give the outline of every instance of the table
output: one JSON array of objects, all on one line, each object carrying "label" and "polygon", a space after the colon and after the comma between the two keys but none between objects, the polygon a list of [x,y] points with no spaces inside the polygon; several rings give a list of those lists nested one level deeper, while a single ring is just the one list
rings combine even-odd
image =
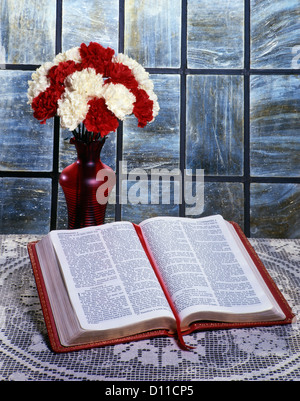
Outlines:
[{"label": "table", "polygon": [[[9,381],[57,381],[81,381],[85,380],[100,381],[164,381],[257,380],[261,381],[278,380],[300,380],[300,320],[292,325],[242,329],[200,332],[185,337],[188,344],[194,345],[195,349],[189,352],[180,350],[176,342],[171,338],[157,338],[119,345],[63,354],[55,354],[50,350],[47,335],[26,246],[28,242],[39,239],[36,235],[0,235],[0,380]],[[270,239],[250,239],[251,243],[296,314],[300,316],[300,240]]]}]

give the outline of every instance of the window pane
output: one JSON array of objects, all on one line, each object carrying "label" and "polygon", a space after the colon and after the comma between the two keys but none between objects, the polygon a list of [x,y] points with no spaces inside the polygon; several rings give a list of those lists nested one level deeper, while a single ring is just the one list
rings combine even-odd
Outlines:
[{"label": "window pane", "polygon": [[300,184],[273,184],[255,183],[251,185],[251,237],[286,238],[300,238],[300,231],[299,227],[300,215]]},{"label": "window pane", "polygon": [[186,156],[187,168],[204,169],[205,175],[242,175],[243,169],[243,78],[239,76],[187,76],[187,156]]},{"label": "window pane", "polygon": [[154,0],[150,1],[140,0],[125,0],[125,53],[140,63],[145,67],[180,67],[181,13],[181,0]]},{"label": "window pane", "polygon": [[180,83],[179,76],[175,75],[151,75],[154,85],[154,90],[157,96],[160,107],[160,111],[154,122],[150,123],[144,128],[137,127],[137,120],[133,115],[124,121],[123,152],[123,160],[127,162],[128,169],[141,168],[148,170],[152,168],[166,168],[171,169],[179,167],[179,147],[180,93]]},{"label": "window pane", "polygon": [[188,68],[242,68],[244,55],[244,0],[226,1],[220,0],[188,0],[188,49]]},{"label": "window pane", "polygon": [[243,229],[244,223],[244,200],[243,183],[211,182],[205,182],[204,189],[204,210],[201,216],[195,216],[198,217],[202,217],[211,215],[216,214],[221,214],[226,220],[233,221],[237,222]]},{"label": "window pane", "polygon": [[123,182],[123,186],[125,191],[127,185],[127,192],[124,193],[123,203],[128,203],[122,205],[122,220],[126,220],[138,224],[148,218],[159,216],[178,216],[179,212],[178,201],[177,203],[174,197],[174,185],[170,183],[170,180],[162,183],[158,186],[154,187],[149,175],[148,180],[144,177],[144,185],[139,180],[133,181]]},{"label": "window pane", "polygon": [[109,46],[117,52],[118,50],[118,35],[119,13],[119,0],[63,0],[63,23],[62,34],[63,38],[62,42],[63,52],[70,48],[78,46],[82,43],[98,42],[105,47]]},{"label": "window pane", "polygon": [[49,171],[52,169],[53,137],[53,121],[49,120],[46,125],[41,125],[33,116],[32,108],[27,103],[27,92],[28,86],[27,82],[31,79],[31,72],[27,72],[3,70],[0,73],[0,116],[1,124],[0,147],[0,169],[10,171]]},{"label": "window pane", "polygon": [[297,57],[300,51],[299,43],[300,31],[300,17],[299,0],[283,0],[277,1],[255,0],[251,0],[251,64],[252,68],[299,68],[299,63]]},{"label": "window pane", "polygon": [[0,48],[0,63],[17,64],[40,64],[44,62],[52,60],[55,54],[56,8],[56,1],[40,0],[38,2],[35,0],[7,0],[1,1],[0,30],[1,37]]},{"label": "window pane", "polygon": [[49,232],[50,226],[51,191],[51,179],[21,178],[0,178],[0,230],[1,234],[21,234],[25,233],[38,234],[45,234]]},{"label": "window pane", "polygon": [[251,134],[251,175],[262,176],[299,176],[300,129],[299,119],[300,107],[299,89],[300,81],[300,76],[253,76],[251,79],[251,108],[250,112]]}]

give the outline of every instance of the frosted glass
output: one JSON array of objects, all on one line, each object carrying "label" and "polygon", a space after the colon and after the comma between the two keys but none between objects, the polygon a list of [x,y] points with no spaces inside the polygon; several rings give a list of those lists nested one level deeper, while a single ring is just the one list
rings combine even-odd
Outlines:
[{"label": "frosted glass", "polygon": [[243,110],[243,77],[239,76],[191,76],[187,76],[187,95],[186,160],[187,168],[193,168],[204,169],[205,175],[242,175],[243,171],[243,127],[244,123]]},{"label": "frosted glass", "polygon": [[221,0],[189,0],[188,3],[187,47],[188,63],[188,68],[243,68],[244,50],[244,0],[227,1]]},{"label": "frosted glass", "polygon": [[[128,181],[127,186],[127,204],[122,204],[122,220],[126,220],[138,224],[148,218],[159,216],[179,216],[179,206],[174,201],[174,186],[168,180],[169,187],[166,185],[160,185],[159,189],[153,189],[151,186],[150,176],[148,182],[148,189],[136,191],[140,185],[138,181]],[[151,203],[151,193],[159,195],[158,204]],[[137,204],[131,203],[132,197],[140,202]],[[169,199],[168,205],[166,199]],[[162,195],[165,197],[163,201]],[[132,196],[130,191],[134,194]]]},{"label": "frosted glass", "polygon": [[37,1],[35,0],[1,0],[0,5],[0,63],[17,64],[40,64],[47,61],[52,60],[55,55],[56,10],[56,1],[42,0]]},{"label": "frosted glass", "polygon": [[145,67],[180,67],[181,28],[181,0],[154,0],[150,1],[142,0],[125,0],[125,53],[139,62]]},{"label": "frosted glass", "polygon": [[300,77],[296,75],[294,76],[251,76],[250,109],[250,148],[251,174],[255,176],[279,176],[283,177],[292,176],[299,176],[300,133],[299,115],[300,111],[300,102],[299,93]]},{"label": "frosted glass", "polygon": [[142,168],[148,171],[152,168],[166,168],[171,169],[179,167],[179,147],[180,135],[179,131],[180,119],[180,80],[178,75],[151,75],[154,85],[154,90],[158,97],[158,101],[160,106],[160,111],[154,122],[150,123],[144,128],[137,127],[137,118],[131,117],[124,121],[123,126],[124,133],[123,138],[123,160],[126,161],[129,169],[136,168]]},{"label": "frosted glass", "polygon": [[300,34],[300,15],[299,0],[282,0],[278,1],[256,0],[251,0],[251,68],[300,68],[299,58],[300,48],[300,44],[299,40]]},{"label": "frosted glass", "polygon": [[207,216],[215,214],[221,214],[225,219],[230,221],[234,221],[239,224],[243,229],[244,225],[244,191],[242,183],[216,182],[205,182],[204,189],[204,209],[202,215],[195,217],[200,217]]},{"label": "frosted glass", "polygon": [[250,200],[251,208],[251,236],[259,238],[300,238],[300,228],[299,224],[300,218],[300,184],[266,183],[253,183],[251,186],[251,196]]},{"label": "frosted glass", "polygon": [[0,234],[23,234],[27,233],[36,234],[47,234],[50,229],[51,190],[51,179],[23,178],[0,178]]},{"label": "frosted glass", "polygon": [[70,48],[78,46],[82,43],[98,42],[105,47],[111,47],[118,53],[118,42],[119,36],[118,32],[119,18],[119,0],[113,0],[107,1],[105,0],[63,0],[63,17],[62,40],[62,45],[64,52]]},{"label": "frosted glass", "polygon": [[32,108],[27,104],[27,92],[28,86],[27,82],[31,77],[31,72],[22,71],[0,70],[0,118],[1,122],[0,145],[0,169],[7,171],[52,171],[53,145],[53,119],[47,121],[46,125],[42,125],[33,116]]}]

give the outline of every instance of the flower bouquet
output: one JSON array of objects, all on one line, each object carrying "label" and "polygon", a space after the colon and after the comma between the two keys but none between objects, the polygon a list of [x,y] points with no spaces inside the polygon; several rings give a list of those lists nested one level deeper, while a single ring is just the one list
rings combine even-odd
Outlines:
[{"label": "flower bouquet", "polygon": [[29,103],[34,111],[33,116],[43,124],[50,118],[58,115],[61,120],[61,126],[74,132],[82,122],[87,131],[94,133],[93,139],[99,136],[103,137],[111,132],[115,132],[119,125],[118,119],[123,120],[126,116],[134,114],[138,120],[138,127],[145,127],[148,122],[152,122],[158,113],[159,107],[156,96],[153,90],[153,82],[149,79],[149,75],[141,65],[134,60],[121,53],[116,56],[114,50],[110,48],[104,48],[100,44],[91,42],[88,46],[84,43],[56,56],[53,62],[48,62],[37,69],[29,83],[28,95]]},{"label": "flower bouquet", "polygon": [[69,218],[69,228],[75,228],[90,225],[102,224],[106,205],[97,205],[96,196],[97,189],[103,182],[95,180],[99,169],[108,168],[100,160],[100,152],[107,134],[116,131],[119,125],[119,120],[123,120],[128,116],[133,114],[138,119],[138,126],[142,128],[154,120],[159,111],[159,105],[153,89],[153,83],[149,78],[149,74],[139,63],[125,55],[120,53],[116,56],[113,49],[104,47],[97,43],[92,42],[88,45],[82,44],[56,56],[53,61],[45,63],[32,74],[32,81],[28,81],[28,102],[32,107],[34,117],[44,125],[48,119],[59,115],[61,127],[73,132],[74,137],[70,141],[76,145],[78,160],[63,171],[60,177],[60,183],[63,188],[67,202]]}]

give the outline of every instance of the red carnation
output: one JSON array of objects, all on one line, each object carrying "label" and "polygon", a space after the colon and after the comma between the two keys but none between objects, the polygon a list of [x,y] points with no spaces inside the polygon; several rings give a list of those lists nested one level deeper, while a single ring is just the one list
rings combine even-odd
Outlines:
[{"label": "red carnation", "polygon": [[109,48],[105,48],[99,44],[92,41],[88,46],[86,44],[82,43],[80,47],[80,54],[82,59],[81,64],[82,62],[82,68],[86,68],[91,67],[95,69],[97,73],[101,74],[106,76],[106,70],[109,65],[112,61],[112,57],[113,57],[115,53],[113,49]]},{"label": "red carnation", "polygon": [[63,92],[64,88],[59,88],[52,86],[50,87],[33,99],[32,105],[33,111],[34,109],[34,114],[33,114],[36,119],[40,120],[41,124],[45,124],[47,119],[51,118],[55,116],[57,111],[57,102],[60,98]]},{"label": "red carnation", "polygon": [[138,127],[144,128],[147,124],[149,122],[153,120],[153,102],[149,97],[147,93],[143,89],[139,89],[135,91],[132,91],[136,97],[136,101],[134,104],[133,114],[135,115],[138,120]]},{"label": "red carnation", "polygon": [[65,62],[61,62],[57,65],[52,67],[49,72],[48,76],[50,79],[51,85],[59,86],[59,85],[63,86],[65,80],[68,75],[72,74],[76,71],[78,70],[78,64],[71,60]]},{"label": "red carnation", "polygon": [[95,133],[100,132],[101,136],[103,137],[111,132],[115,132],[117,129],[119,124],[118,120],[115,116],[107,107],[103,98],[99,99],[100,98],[95,98],[87,102],[90,106],[89,110],[86,116],[86,118],[83,122],[88,131]]},{"label": "red carnation", "polygon": [[123,84],[126,88],[130,90],[139,88],[138,87],[138,83],[129,67],[121,63],[111,63],[108,67],[107,74],[110,78],[106,81],[109,83],[111,82],[115,84]]}]

